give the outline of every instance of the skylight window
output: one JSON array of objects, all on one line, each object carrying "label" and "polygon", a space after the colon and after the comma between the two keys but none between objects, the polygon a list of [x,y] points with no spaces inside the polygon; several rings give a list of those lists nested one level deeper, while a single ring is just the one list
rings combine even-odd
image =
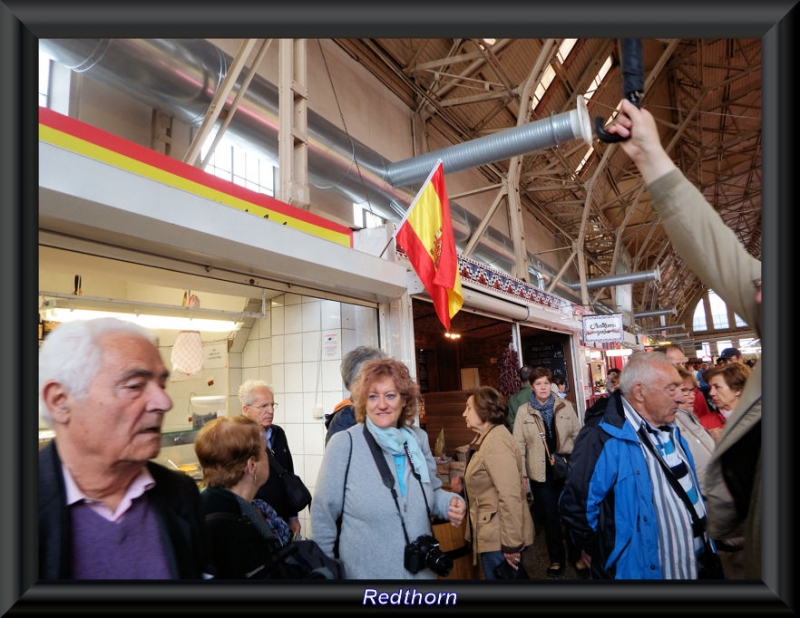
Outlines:
[{"label": "skylight window", "polygon": [[588,103],[597,91],[603,80],[611,68],[612,64],[611,56],[608,56],[593,79],[589,89],[583,94]]},{"label": "skylight window", "polygon": [[[551,64],[546,67],[543,75],[532,96],[531,109],[535,110],[538,105],[541,101],[555,77],[555,71]],[[563,64],[576,43],[578,39],[564,39],[559,47],[556,57],[553,62],[557,62]]]},{"label": "skylight window", "polygon": [[[592,80],[591,84],[588,90],[584,93],[584,97],[588,103],[597,91],[612,66],[612,57],[609,55],[601,66],[598,72]],[[594,147],[590,146],[581,161],[575,169],[574,173],[578,175],[582,170],[590,158],[594,151]],[[617,114],[617,108],[609,118],[606,124]]]}]

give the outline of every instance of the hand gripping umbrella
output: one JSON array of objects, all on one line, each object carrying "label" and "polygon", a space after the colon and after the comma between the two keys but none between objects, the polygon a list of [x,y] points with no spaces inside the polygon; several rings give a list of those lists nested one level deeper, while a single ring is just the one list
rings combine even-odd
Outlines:
[{"label": "hand gripping umbrella", "polygon": [[[644,83],[644,78],[642,44],[640,39],[629,39],[625,38],[620,40],[621,61],[623,96],[637,106],[641,108],[641,99],[643,95]],[[623,138],[616,134],[607,133],[604,128],[604,120],[600,117],[595,117],[595,132],[600,140],[607,143],[613,143],[622,141],[628,138]]]}]

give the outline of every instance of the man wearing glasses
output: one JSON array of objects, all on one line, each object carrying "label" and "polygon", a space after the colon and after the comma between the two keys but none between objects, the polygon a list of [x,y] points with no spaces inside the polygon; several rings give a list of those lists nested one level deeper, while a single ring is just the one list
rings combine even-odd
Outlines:
[{"label": "man wearing glasses", "polygon": [[[266,430],[266,449],[271,461],[276,460],[287,471],[294,474],[294,464],[284,429],[273,422],[277,405],[272,388],[263,380],[248,380],[239,387],[238,396],[242,406],[242,413],[258,423]],[[284,486],[277,474],[271,474],[266,482],[257,492],[255,498],[262,500],[272,507],[282,519],[288,523],[293,536],[300,534],[301,526],[298,515],[289,505]]]},{"label": "man wearing glasses", "polygon": [[693,457],[686,441],[675,427],[676,414],[684,398],[679,370],[661,353],[638,352],[631,355],[620,375],[619,388],[610,396],[603,417],[597,422],[584,425],[575,441],[566,482],[560,500],[560,513],[572,539],[583,552],[583,560],[590,565],[593,579],[698,579],[704,552],[713,552],[704,535],[706,511],[695,470]]}]

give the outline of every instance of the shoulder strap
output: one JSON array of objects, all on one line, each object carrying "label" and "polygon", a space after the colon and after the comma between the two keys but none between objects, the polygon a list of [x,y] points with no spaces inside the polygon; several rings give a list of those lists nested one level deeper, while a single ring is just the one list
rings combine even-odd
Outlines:
[{"label": "shoulder strap", "polygon": [[343,490],[343,494],[342,511],[344,510],[344,506],[346,491],[347,482],[348,478],[350,465],[352,456],[352,447],[353,449],[352,435],[349,431],[347,433],[350,443],[350,448],[348,456],[346,469],[344,479]]},{"label": "shoulder strap", "polygon": [[349,430],[344,433],[346,433],[350,442],[350,449],[348,455],[347,464],[344,477],[343,490],[342,489],[343,497],[341,511],[336,520],[336,536],[333,547],[333,553],[335,558],[340,558],[339,553],[339,540],[341,533],[346,496],[346,490],[352,454],[353,444],[352,434]]},{"label": "shoulder strap", "polygon": [[533,414],[534,421],[536,422],[539,432],[542,441],[545,449],[548,460],[552,466],[554,463],[554,459],[550,453],[546,440],[545,434],[539,416],[535,414]]},{"label": "shoulder strap", "polygon": [[665,471],[666,477],[671,486],[686,505],[691,516],[693,524],[693,535],[699,536],[705,533],[707,527],[707,523],[706,519],[699,519],[693,504],[685,491],[672,471],[658,454],[649,438],[644,432],[646,431],[642,425],[638,431],[640,436],[640,440],[650,451]]},{"label": "shoulder strap", "polygon": [[205,521],[222,520],[241,521],[250,524],[252,523],[248,518],[240,515],[235,515],[231,513],[225,512],[213,512],[205,515]]},{"label": "shoulder strap", "polygon": [[[400,517],[402,527],[407,545],[410,541],[407,532],[402,514],[399,504],[397,493],[394,487],[394,478],[391,473],[384,457],[383,453],[372,435],[365,424],[363,433],[381,475],[384,484],[390,491],[394,500],[396,508]],[[430,510],[420,476],[411,468],[414,475],[419,482],[429,519],[431,519]],[[409,457],[407,447],[406,448],[406,456]]]},{"label": "shoulder strap", "polygon": [[279,477],[285,475],[286,471],[280,463],[274,453],[271,449],[267,448],[267,451],[269,459],[270,468],[275,470],[275,471]]},{"label": "shoulder strap", "polygon": [[397,496],[394,486],[394,479],[390,471],[380,448],[374,438],[365,425],[363,433],[377,467],[381,475],[384,484],[391,492],[396,502]]}]

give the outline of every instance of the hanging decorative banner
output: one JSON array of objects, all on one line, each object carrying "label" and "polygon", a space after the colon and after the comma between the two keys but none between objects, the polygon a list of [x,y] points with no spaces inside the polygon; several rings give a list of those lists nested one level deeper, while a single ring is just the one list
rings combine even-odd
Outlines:
[{"label": "hanging decorative banner", "polygon": [[598,343],[623,343],[623,318],[622,314],[611,314],[609,315],[587,315],[583,316],[583,340],[585,344]]}]

